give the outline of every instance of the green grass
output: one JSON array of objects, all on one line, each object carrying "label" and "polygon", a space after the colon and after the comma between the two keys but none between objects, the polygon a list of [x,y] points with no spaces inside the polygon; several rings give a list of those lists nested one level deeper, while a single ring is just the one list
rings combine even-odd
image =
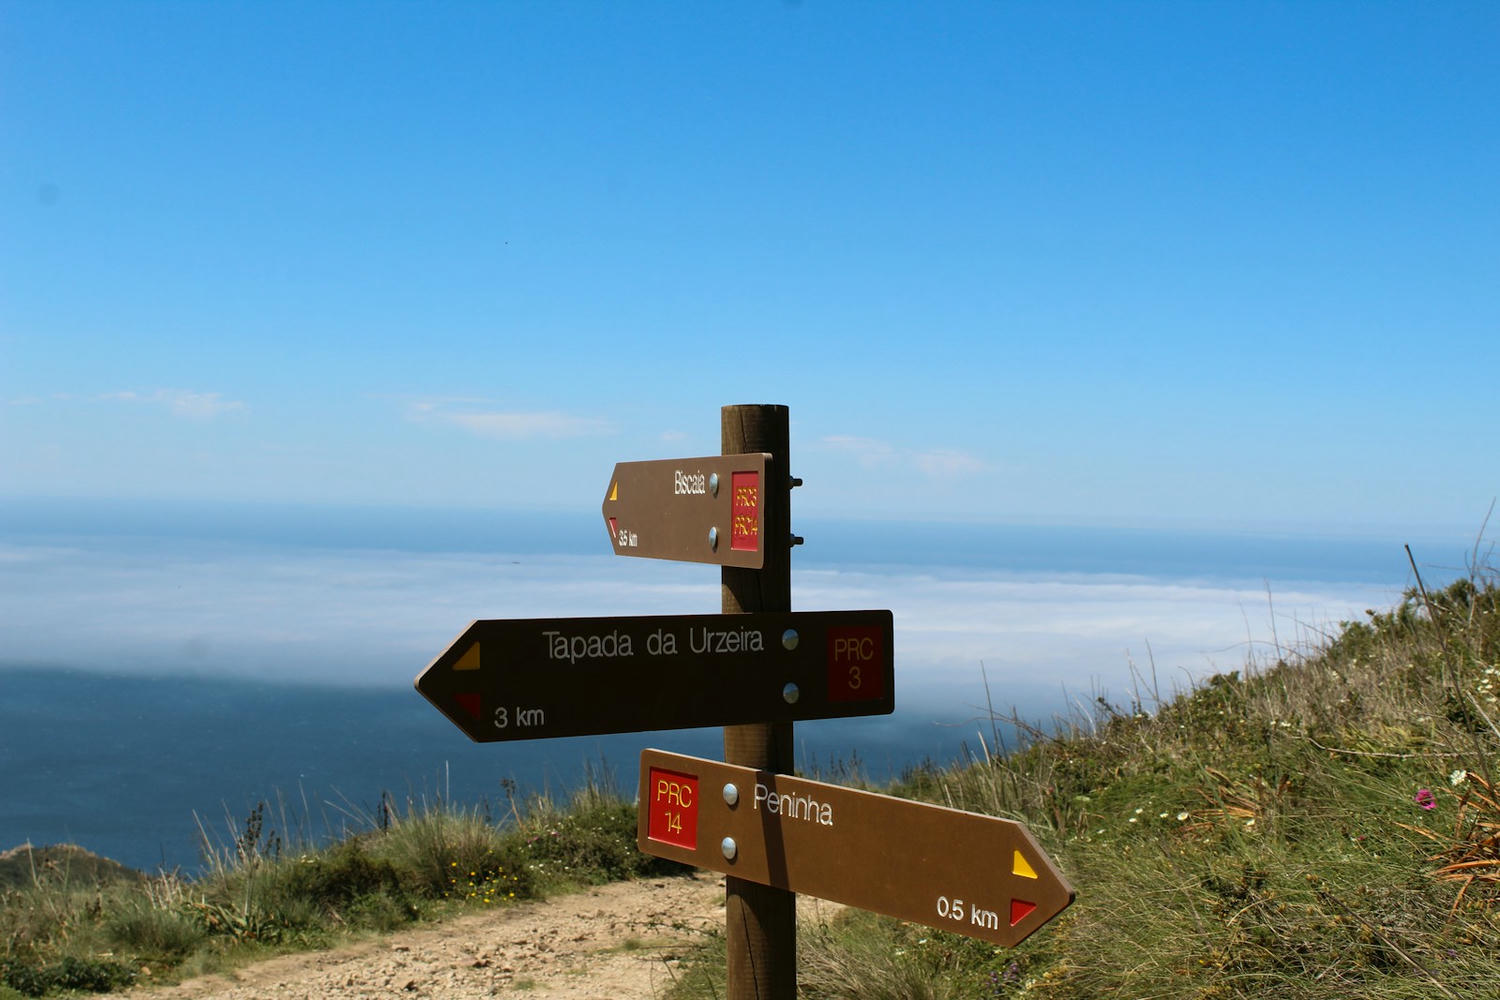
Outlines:
[{"label": "green grass", "polygon": [[502,906],[587,884],[679,871],[681,867],[635,851],[635,810],[593,779],[565,806],[543,797],[513,808],[504,822],[495,822],[479,809],[411,801],[404,809],[383,808],[381,820],[355,814],[356,831],[335,844],[290,848],[271,822],[271,806],[259,805],[224,843],[205,840],[206,874],[191,881],[169,874],[147,879],[74,848],[20,853],[7,859],[0,895],[0,999],[74,991],[92,992],[222,970],[277,952],[329,946],[357,935],[387,932],[411,923],[469,909]]},{"label": "green grass", "polygon": [[[1033,728],[1025,748],[1006,756],[982,751],[964,765],[916,768],[890,789],[894,794],[1023,821],[1079,890],[1074,906],[1015,949],[1004,950],[927,928],[847,910],[829,926],[804,927],[799,936],[799,993],[810,998],[1220,998],[1276,997],[1280,1000],[1492,998],[1500,994],[1500,780],[1493,770],[1500,747],[1500,598],[1493,578],[1478,577],[1427,597],[1414,589],[1397,608],[1340,624],[1308,646],[1215,678],[1176,698],[1137,696],[1122,706],[1099,700],[1092,713],[1044,731]],[[723,996],[722,940],[694,955],[669,995],[676,1000]]]}]

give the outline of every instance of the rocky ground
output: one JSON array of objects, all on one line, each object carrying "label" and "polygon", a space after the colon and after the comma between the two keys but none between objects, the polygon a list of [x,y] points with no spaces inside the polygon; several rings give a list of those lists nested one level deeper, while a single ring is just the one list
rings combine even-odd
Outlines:
[{"label": "rocky ground", "polygon": [[672,979],[684,948],[700,935],[724,928],[723,876],[700,872],[688,876],[612,884],[549,900],[479,913],[330,951],[284,956],[248,966],[228,975],[203,977],[169,987],[138,989],[115,996],[121,1000],[344,1000],[393,997],[461,1000],[517,993],[533,1000],[620,1000],[660,996]]}]

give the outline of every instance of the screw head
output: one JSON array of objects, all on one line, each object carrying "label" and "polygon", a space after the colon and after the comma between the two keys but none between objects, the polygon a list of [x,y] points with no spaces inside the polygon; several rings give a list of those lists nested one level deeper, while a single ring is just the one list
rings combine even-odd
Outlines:
[{"label": "screw head", "polygon": [[800,690],[795,683],[788,682],[784,687],[782,694],[784,701],[789,704],[795,704],[798,700],[800,696]]},{"label": "screw head", "polygon": [[732,783],[726,783],[723,787],[722,791],[724,800],[727,805],[731,807],[735,806],[738,802],[739,794],[737,787]]},{"label": "screw head", "polygon": [[719,489],[719,477],[717,473],[711,473],[709,477],[708,484],[709,490],[711,495],[717,497]]},{"label": "screw head", "polygon": [[784,649],[791,651],[797,648],[799,640],[799,635],[797,631],[789,628],[783,632],[781,639]]},{"label": "screw head", "polygon": [[737,845],[732,837],[724,837],[721,843],[721,850],[726,860],[734,860],[737,855]]},{"label": "screw head", "polygon": [[716,527],[710,527],[708,535],[708,539],[711,550],[716,550],[718,541],[718,532]]}]

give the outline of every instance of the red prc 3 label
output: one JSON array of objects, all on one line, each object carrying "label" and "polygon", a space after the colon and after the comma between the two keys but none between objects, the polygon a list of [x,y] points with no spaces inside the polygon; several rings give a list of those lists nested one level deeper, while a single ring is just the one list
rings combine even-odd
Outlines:
[{"label": "red prc 3 label", "polygon": [[884,670],[883,630],[878,626],[847,626],[830,628],[827,634],[828,674],[828,696],[830,701],[854,701],[881,698],[884,694]]}]

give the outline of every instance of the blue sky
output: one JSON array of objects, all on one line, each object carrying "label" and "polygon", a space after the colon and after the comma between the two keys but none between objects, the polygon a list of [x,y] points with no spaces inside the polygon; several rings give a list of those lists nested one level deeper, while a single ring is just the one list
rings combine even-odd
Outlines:
[{"label": "blue sky", "polygon": [[1493,460],[1500,290],[1500,9],[1488,4],[844,4],[4,3],[0,16],[0,496],[368,503],[597,510],[614,461],[716,453],[721,404],[771,401],[791,406],[798,511],[823,515],[1424,534],[1475,530],[1500,486]]}]

